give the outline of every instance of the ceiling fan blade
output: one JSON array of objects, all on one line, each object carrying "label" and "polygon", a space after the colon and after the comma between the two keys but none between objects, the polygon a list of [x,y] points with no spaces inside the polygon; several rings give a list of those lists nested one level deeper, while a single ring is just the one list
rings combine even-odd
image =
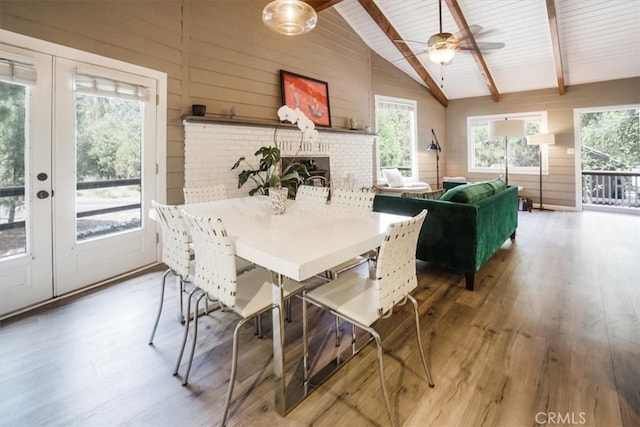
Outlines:
[{"label": "ceiling fan blade", "polygon": [[[476,42],[477,45],[480,50],[492,50],[501,49],[505,47],[505,43],[497,42]],[[461,50],[470,50],[474,49],[471,46],[463,44],[458,44],[458,49]]]}]

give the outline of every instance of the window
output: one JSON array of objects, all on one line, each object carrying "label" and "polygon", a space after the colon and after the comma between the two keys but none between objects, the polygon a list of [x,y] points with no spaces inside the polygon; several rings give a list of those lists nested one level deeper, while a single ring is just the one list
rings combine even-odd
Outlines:
[{"label": "window", "polygon": [[[547,128],[547,112],[531,112],[529,113],[509,114],[468,117],[467,122],[468,148],[468,168],[469,172],[503,173],[505,168],[504,162],[505,150],[504,152],[505,143],[504,138],[497,138],[489,139],[488,130],[490,121],[505,119],[516,119],[525,121],[525,134],[521,137],[509,137],[507,143],[508,149],[509,173],[539,174],[540,159],[538,146],[527,145],[526,135],[545,132]],[[543,174],[548,174],[548,154],[547,145],[540,146],[542,153]]]},{"label": "window", "polygon": [[381,170],[388,168],[398,168],[404,178],[408,180],[417,180],[417,156],[416,151],[417,141],[416,101],[375,95],[376,107],[376,128],[378,135],[378,179],[383,181]]}]

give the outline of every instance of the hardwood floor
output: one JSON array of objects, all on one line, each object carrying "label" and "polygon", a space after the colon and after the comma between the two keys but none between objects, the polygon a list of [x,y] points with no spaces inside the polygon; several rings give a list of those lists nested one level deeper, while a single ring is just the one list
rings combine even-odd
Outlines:
[{"label": "hardwood floor", "polygon": [[[385,348],[386,380],[398,426],[523,426],[540,425],[640,426],[640,216],[581,212],[520,212],[517,240],[504,246],[477,275],[475,292],[465,290],[463,274],[419,263],[419,288],[413,293],[420,305],[422,334],[437,387],[430,389],[424,380],[408,308],[379,323]],[[118,425],[137,426],[201,426],[219,424],[228,382],[233,315],[217,312],[201,320],[201,333],[188,388],[171,375],[182,331],[175,319],[175,294],[170,292],[153,346],[146,345],[157,303],[162,271],[158,270],[2,322],[0,329],[0,426]],[[380,389],[374,346],[370,345],[284,419],[274,411],[269,320],[265,321],[266,339],[254,338],[251,327],[242,332],[241,355],[229,426],[385,426],[389,424]],[[287,325],[287,351],[295,360],[300,353],[300,305],[293,306],[294,322]],[[314,309],[310,313],[313,325],[318,325],[316,347],[324,342],[332,352],[331,320]],[[287,365],[289,374],[298,368],[297,359]]]}]

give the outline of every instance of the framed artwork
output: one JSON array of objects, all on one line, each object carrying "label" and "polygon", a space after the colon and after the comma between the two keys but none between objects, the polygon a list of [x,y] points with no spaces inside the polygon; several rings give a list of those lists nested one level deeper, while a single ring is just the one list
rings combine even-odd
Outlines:
[{"label": "framed artwork", "polygon": [[316,126],[327,127],[331,127],[331,119],[329,103],[328,83],[282,70],[280,70],[282,103],[294,109],[299,108]]}]

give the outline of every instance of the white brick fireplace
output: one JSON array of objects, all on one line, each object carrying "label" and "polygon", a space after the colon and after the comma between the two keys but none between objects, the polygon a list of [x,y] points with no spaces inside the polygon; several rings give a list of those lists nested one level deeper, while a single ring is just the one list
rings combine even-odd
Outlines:
[{"label": "white brick fireplace", "polygon": [[[212,119],[188,118],[183,121],[185,132],[185,187],[221,183],[225,184],[229,197],[238,197],[247,195],[252,186],[247,182],[241,189],[237,188],[239,170],[229,170],[239,157],[245,156],[252,165],[257,166],[257,159],[253,154],[262,146],[274,144],[274,135],[275,125],[232,122]],[[375,135],[353,131],[319,128],[319,142],[312,144],[305,143],[297,154],[300,157],[329,157],[331,179],[333,187],[372,187],[374,180],[374,155]],[[300,140],[300,133],[297,129],[280,127],[277,134],[278,143],[281,148],[283,157],[295,156]]]}]

